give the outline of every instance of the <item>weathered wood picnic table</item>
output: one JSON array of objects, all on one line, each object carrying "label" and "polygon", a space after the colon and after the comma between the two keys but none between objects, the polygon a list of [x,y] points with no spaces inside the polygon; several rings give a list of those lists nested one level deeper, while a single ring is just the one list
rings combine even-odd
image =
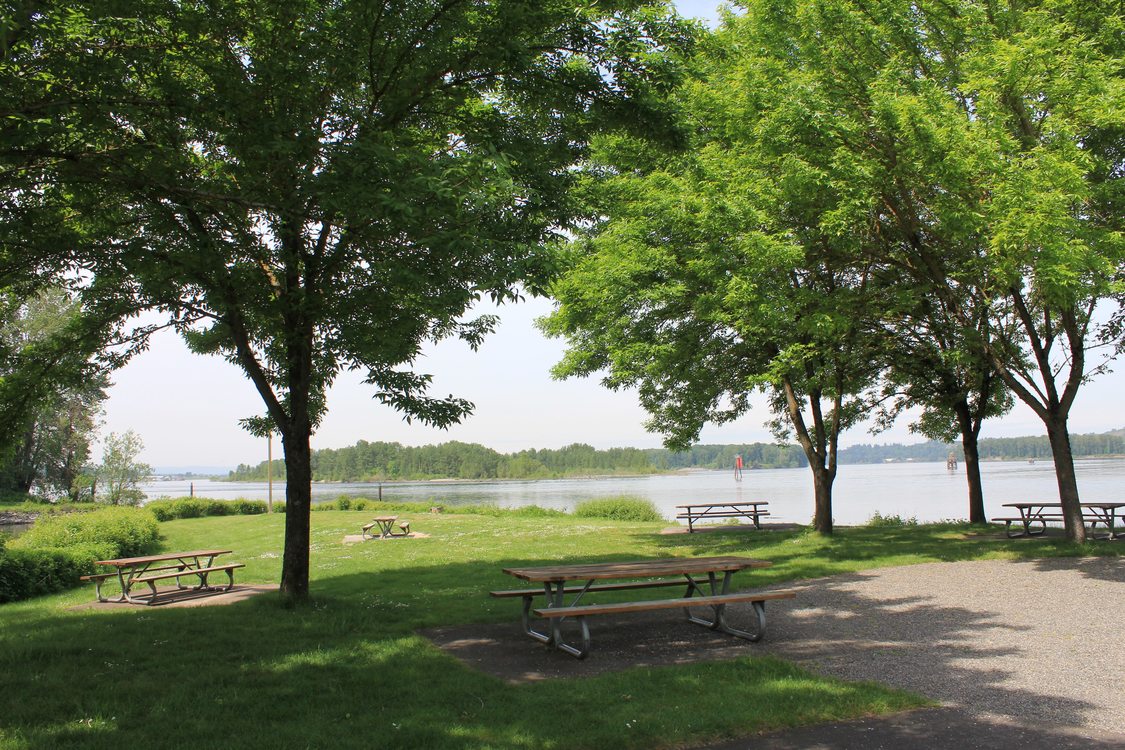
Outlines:
[{"label": "weathered wood picnic table", "polygon": [[[771,562],[736,556],[717,557],[681,558],[510,568],[503,569],[504,573],[528,582],[542,584],[542,588],[490,592],[493,597],[519,597],[523,599],[522,626],[525,633],[534,639],[580,658],[586,658],[590,649],[590,636],[586,618],[597,615],[627,613],[663,609],[683,609],[689,621],[722,632],[752,641],[760,640],[765,631],[764,601],[792,597],[796,594],[792,591],[756,592],[730,592],[733,574],[742,570],[769,567]],[[679,598],[616,603],[579,605],[580,601],[587,593],[685,585],[685,593]],[[735,628],[726,621],[725,609],[727,604],[750,601],[756,622],[751,632]],[[581,645],[576,647],[566,642],[561,627],[564,620],[571,617],[577,620],[581,634]],[[549,633],[534,630],[531,623],[532,614],[549,622]],[[711,619],[696,617],[688,608],[708,606],[713,610]],[[533,610],[532,601],[537,596],[545,597],[546,605]],[[564,601],[567,594],[576,594],[569,604]],[[567,582],[585,582],[580,585],[567,586]],[[597,583],[612,580],[616,583]]]},{"label": "weathered wood picnic table", "polygon": [[[178,552],[98,561],[94,564],[115,568],[113,572],[82,576],[81,580],[94,580],[97,602],[109,601],[154,604],[158,595],[156,580],[175,579],[178,591],[188,588],[180,582],[180,577],[197,577],[198,583],[190,589],[211,591],[228,590],[234,585],[234,569],[245,567],[243,563],[215,564],[215,558],[231,552],[231,550],[196,550],[187,552]],[[120,595],[115,600],[103,597],[101,589],[105,580],[117,578],[121,589]],[[228,584],[224,587],[211,586],[208,581],[208,574],[221,571],[228,574]],[[138,584],[148,585],[150,592],[144,599],[134,596],[131,591]]]},{"label": "weathered wood picnic table", "polygon": [[[1058,522],[1063,520],[1062,503],[1030,502],[1003,503],[1003,507],[1014,508],[1019,516],[992,518],[994,522],[1005,521],[1007,537],[1012,538],[1044,534],[1048,520]],[[1108,530],[1107,540],[1116,540],[1115,525],[1118,512],[1125,510],[1125,502],[1085,502],[1079,504],[1084,522],[1094,528],[1099,524],[1105,525]],[[1012,532],[1012,526],[1015,522],[1021,525],[1022,531]],[[1039,524],[1037,529],[1032,528],[1032,524]]]},{"label": "weathered wood picnic table", "polygon": [[[409,536],[410,522],[405,520],[400,522],[398,520],[398,516],[380,516],[372,519],[371,522],[362,526],[361,535],[363,539],[373,539],[377,537],[381,539],[398,536]],[[400,532],[396,533],[393,529],[397,521],[400,528]],[[371,531],[378,528],[377,532]]]},{"label": "weathered wood picnic table", "polygon": [[769,511],[761,509],[768,505],[768,501],[748,501],[746,502],[714,502],[678,505],[674,507],[684,512],[678,514],[675,518],[688,520],[689,533],[694,533],[694,524],[701,520],[717,518],[746,518],[750,520],[756,529],[760,529],[760,517],[769,515]]}]

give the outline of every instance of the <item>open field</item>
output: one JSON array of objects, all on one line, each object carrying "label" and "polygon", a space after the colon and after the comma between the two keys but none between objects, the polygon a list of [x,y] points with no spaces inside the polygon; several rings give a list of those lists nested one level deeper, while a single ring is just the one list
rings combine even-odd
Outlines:
[{"label": "open field", "polygon": [[[367,514],[335,511],[313,513],[313,603],[285,611],[270,594],[225,607],[189,609],[120,607],[70,609],[93,598],[88,588],[0,608],[0,748],[379,748],[642,748],[681,747],[772,729],[922,706],[921,698],[867,683],[847,683],[813,675],[746,644],[746,656],[737,659],[512,685],[468,668],[415,633],[419,628],[474,623],[516,622],[518,603],[489,599],[487,590],[514,585],[500,567],[544,561],[609,560],[683,555],[740,554],[773,560],[774,568],[741,577],[741,585],[760,585],[912,563],[1088,553],[1120,555],[1125,545],[1098,541],[1081,551],[1056,540],[1005,540],[1001,532],[971,532],[960,526],[843,529],[830,540],[799,531],[659,535],[662,524],[513,516],[427,515],[413,517],[413,528],[431,537],[343,546],[342,537],[356,533]],[[240,516],[172,521],[161,525],[165,550],[228,546],[245,565],[239,583],[275,583],[279,578],[283,516]]]}]

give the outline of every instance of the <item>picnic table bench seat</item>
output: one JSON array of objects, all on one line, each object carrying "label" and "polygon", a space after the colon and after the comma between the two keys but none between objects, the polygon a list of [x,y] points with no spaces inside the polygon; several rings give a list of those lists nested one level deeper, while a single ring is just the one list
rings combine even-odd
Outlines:
[{"label": "picnic table bench seat", "polygon": [[[667,609],[686,609],[696,607],[711,606],[714,611],[713,619],[706,619],[695,616],[688,612],[688,621],[754,642],[761,640],[765,630],[765,602],[770,600],[791,599],[797,595],[792,589],[768,592],[741,592],[670,599],[557,607],[542,607],[534,610],[535,616],[547,619],[556,619],[560,622],[570,617],[576,618],[580,629],[581,645],[576,647],[561,643],[557,645],[581,659],[588,655],[590,648],[590,633],[585,618],[593,616],[631,613]],[[734,628],[724,620],[723,611],[727,604],[750,602],[756,623],[750,631]]]},{"label": "picnic table bench seat", "polygon": [[233,584],[233,569],[244,567],[244,563],[230,563],[202,568],[184,568],[177,571],[160,573],[155,575],[146,575],[133,578],[133,582],[150,583],[154,581],[193,575],[198,575],[205,586],[208,573],[220,571],[227,572]]},{"label": "picnic table bench seat", "polygon": [[[228,563],[201,568],[187,568],[132,578],[131,584],[144,583],[148,585],[150,593],[147,603],[151,605],[155,602],[158,592],[156,586],[156,581],[175,578],[178,590],[187,588],[179,583],[179,578],[193,575],[199,577],[199,585],[193,588],[200,590],[209,590],[216,588],[228,591],[234,587],[234,570],[246,566],[242,563]],[[228,582],[225,587],[212,587],[208,582],[209,573],[220,572],[227,572]]]},{"label": "picnic table bench seat", "polygon": [[762,602],[772,600],[794,598],[797,593],[792,590],[768,592],[741,592],[670,599],[570,606],[566,607],[548,607],[538,608],[533,611],[537,616],[545,618],[594,616],[606,614],[616,614],[680,608],[721,605],[748,602]]}]

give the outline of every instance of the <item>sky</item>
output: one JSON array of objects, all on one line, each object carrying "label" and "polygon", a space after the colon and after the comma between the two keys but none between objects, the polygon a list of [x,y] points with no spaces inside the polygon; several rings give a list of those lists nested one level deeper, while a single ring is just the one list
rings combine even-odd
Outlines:
[{"label": "sky", "polygon": [[[328,395],[328,412],[312,440],[313,449],[346,447],[361,439],[419,445],[455,440],[479,443],[506,453],[528,448],[555,448],[581,441],[597,447],[659,447],[660,436],[644,430],[645,415],[632,391],[612,392],[601,386],[597,378],[554,381],[548,371],[563,356],[564,341],[546,339],[534,328],[535,319],[551,311],[550,300],[531,299],[494,310],[483,304],[477,313],[496,312],[502,320],[498,329],[475,354],[460,342],[448,341],[427,348],[415,369],[434,375],[432,395],[465,397],[476,405],[474,415],[446,431],[404,422],[401,415],[373,400],[371,387],[361,384],[359,375],[342,373]],[[163,332],[152,339],[150,348],[113,375],[100,434],[135,430],[146,447],[139,458],[164,472],[174,469],[211,471],[264,461],[268,452],[265,440],[248,435],[237,420],[265,413],[260,397],[239,369],[220,358],[192,354],[173,332]],[[1114,372],[1084,386],[1073,409],[1071,432],[1100,432],[1125,427],[1125,376]],[[761,396],[749,414],[730,424],[704,428],[700,443],[746,443],[773,440],[765,424],[770,415]],[[1007,417],[985,423],[984,437],[1044,434],[1043,425],[1026,406],[1019,403]],[[889,431],[874,436],[860,426],[845,434],[841,444],[919,441],[903,420]],[[676,4],[681,14],[716,23],[718,3],[702,0],[681,0]],[[280,446],[275,439],[274,456],[280,457]]]}]

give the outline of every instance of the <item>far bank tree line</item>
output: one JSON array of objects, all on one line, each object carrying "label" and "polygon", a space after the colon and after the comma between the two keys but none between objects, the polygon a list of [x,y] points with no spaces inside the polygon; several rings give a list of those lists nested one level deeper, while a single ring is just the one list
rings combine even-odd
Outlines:
[{"label": "far bank tree line", "polygon": [[[692,446],[689,450],[618,448],[600,450],[585,444],[574,444],[558,449],[531,449],[505,454],[481,445],[454,441],[436,445],[404,446],[398,443],[361,441],[346,448],[313,450],[312,457],[313,481],[340,482],[361,482],[438,479],[538,479],[617,474],[642,474],[688,469],[732,470],[739,455],[747,469],[794,468],[809,466],[801,446],[763,443]],[[855,445],[841,450],[839,460],[843,464],[882,463],[886,461],[945,461],[950,454],[963,461],[961,447],[936,441],[907,445]],[[1045,436],[981,439],[980,454],[982,459],[1051,459],[1050,442]],[[1125,432],[1072,435],[1072,446],[1076,456],[1125,456]],[[264,481],[268,478],[266,461],[255,466],[241,464],[226,477],[232,481]],[[276,460],[273,467],[273,478],[284,478],[284,461]]]}]

